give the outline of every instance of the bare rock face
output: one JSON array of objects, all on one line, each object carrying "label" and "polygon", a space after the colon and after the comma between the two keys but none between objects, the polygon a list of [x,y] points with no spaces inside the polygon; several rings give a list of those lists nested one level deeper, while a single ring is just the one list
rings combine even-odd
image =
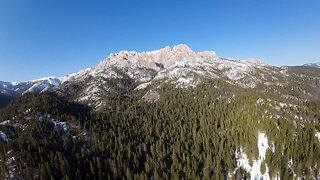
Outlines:
[{"label": "bare rock face", "polygon": [[160,95],[159,92],[158,92],[154,90],[151,90],[147,92],[142,98],[143,100],[149,103],[153,103],[159,100],[160,99]]},{"label": "bare rock face", "polygon": [[99,65],[102,68],[107,68],[112,66],[121,67],[137,68],[142,68],[153,69],[157,71],[161,70],[156,63],[161,63],[164,68],[169,67],[180,61],[183,61],[187,59],[202,58],[212,58],[216,57],[215,52],[209,51],[200,52],[196,53],[191,48],[186,45],[179,45],[172,47],[172,48],[168,46],[164,48],[157,50],[146,52],[139,53],[134,51],[121,51],[117,53],[109,55],[109,57],[102,61]]},{"label": "bare rock face", "polygon": [[261,60],[256,58],[247,58],[249,59],[243,61],[241,62],[249,63],[259,66],[266,66],[268,65]]},{"label": "bare rock face", "polygon": [[216,58],[217,56],[217,54],[213,51],[204,51],[202,52],[198,52],[197,55],[198,57],[205,58]]}]

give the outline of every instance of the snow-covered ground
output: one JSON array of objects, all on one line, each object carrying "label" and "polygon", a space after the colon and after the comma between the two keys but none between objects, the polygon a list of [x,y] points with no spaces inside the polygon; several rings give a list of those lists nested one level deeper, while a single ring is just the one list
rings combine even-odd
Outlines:
[{"label": "snow-covered ground", "polygon": [[16,159],[14,155],[13,151],[8,151],[6,155],[7,156],[7,160],[6,162],[8,169],[8,173],[6,178],[9,179],[23,179],[19,176],[22,174],[18,171],[16,163]]},{"label": "snow-covered ground", "polygon": [[315,135],[318,139],[320,144],[320,132],[316,132]]},{"label": "snow-covered ground", "polygon": [[40,121],[47,120],[52,122],[54,126],[53,129],[54,131],[58,131],[62,130],[66,133],[68,132],[69,128],[69,126],[67,122],[61,121],[57,119],[53,118],[53,116],[52,115],[40,112],[38,112],[37,115],[37,119]]},{"label": "snow-covered ground", "polygon": [[6,134],[4,132],[0,131],[0,139],[4,141],[4,142],[8,142],[8,138]]},{"label": "snow-covered ground", "polygon": [[[69,129],[69,125],[68,122],[58,120],[58,119],[53,118],[53,116],[52,115],[40,112],[37,112],[37,116],[36,117],[38,121],[42,121],[47,120],[53,123],[53,130],[55,131],[59,131],[61,130],[67,133]],[[0,122],[0,125],[7,126],[9,126],[17,128],[21,128],[23,129],[27,127],[29,125],[25,124],[23,125],[14,120],[17,117],[13,117],[12,120],[7,120]],[[0,132],[0,139],[2,139],[7,142],[8,140],[7,135],[1,131]],[[29,112],[32,110],[26,110],[28,111],[24,112],[24,119],[28,120],[30,117],[28,113]]]},{"label": "snow-covered ground", "polygon": [[[265,133],[260,132],[258,135],[258,140],[257,144],[259,152],[259,156],[257,159],[253,158],[252,167],[246,154],[241,147],[239,152],[236,153],[237,161],[237,166],[236,170],[239,168],[243,168],[246,172],[250,174],[251,178],[251,180],[258,180],[262,179],[264,180],[268,180],[270,179],[269,174],[269,170],[267,165],[264,161],[266,156],[266,153],[269,148],[268,141],[268,139]],[[263,174],[260,169],[262,165],[265,165],[265,171]]]},{"label": "snow-covered ground", "polygon": [[63,122],[57,121],[53,120],[55,121],[52,121],[54,125],[54,130],[56,131],[63,130],[66,134],[68,131],[68,127],[69,129],[68,124],[67,122]]}]

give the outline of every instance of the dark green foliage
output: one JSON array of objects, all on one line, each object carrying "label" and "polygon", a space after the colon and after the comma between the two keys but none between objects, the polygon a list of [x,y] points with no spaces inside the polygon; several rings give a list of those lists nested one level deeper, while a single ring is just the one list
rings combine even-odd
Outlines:
[{"label": "dark green foliage", "polygon": [[2,94],[0,94],[0,108],[3,108],[4,107],[11,102],[14,98],[13,97]]},{"label": "dark green foliage", "polygon": [[[23,176],[27,179],[37,178],[42,179],[148,179],[152,178],[157,179],[226,179],[228,174],[234,172],[236,165],[235,153],[242,147],[250,160],[258,158],[257,138],[258,132],[265,132],[268,136],[269,144],[274,143],[274,152],[268,149],[266,159],[261,168],[264,172],[268,164],[270,176],[274,177],[278,172],[283,179],[292,178],[292,171],[301,176],[311,177],[312,173],[316,173],[320,157],[319,143],[314,135],[317,130],[318,122],[295,122],[284,119],[275,119],[267,117],[265,111],[270,107],[257,105],[257,99],[266,96],[254,90],[243,89],[229,85],[219,81],[214,81],[194,88],[178,89],[170,85],[163,86],[157,90],[162,95],[156,103],[146,103],[140,98],[148,90],[134,91],[129,89],[110,95],[105,98],[108,105],[97,113],[90,113],[88,108],[79,104],[71,103],[51,93],[38,95],[28,94],[19,99],[7,107],[3,112],[2,119],[19,114],[23,120],[23,112],[28,109],[32,109],[27,128],[23,129],[0,126],[1,130],[10,135],[10,140],[8,144],[0,143],[0,157],[3,163],[9,150],[16,154],[18,167]],[[69,122],[73,126],[68,133],[52,130],[53,124],[48,120],[41,121],[37,120],[37,112],[42,112],[54,115],[58,119]],[[315,118],[318,105],[311,103],[308,109]],[[248,174],[240,168],[237,174],[248,178]],[[6,169],[6,165],[2,163],[0,167],[1,173]],[[287,166],[291,158],[293,163],[292,170]],[[309,167],[313,167],[314,172],[311,172]],[[121,82],[129,84],[133,82]]]},{"label": "dark green foliage", "polygon": [[30,109],[30,110],[48,113],[52,115],[60,116],[63,115],[68,115],[80,118],[84,118],[90,116],[90,110],[87,106],[71,102],[50,92],[45,93],[37,94],[28,93],[19,98],[18,98],[2,109],[0,111],[0,120],[5,120],[11,118],[24,112]]}]

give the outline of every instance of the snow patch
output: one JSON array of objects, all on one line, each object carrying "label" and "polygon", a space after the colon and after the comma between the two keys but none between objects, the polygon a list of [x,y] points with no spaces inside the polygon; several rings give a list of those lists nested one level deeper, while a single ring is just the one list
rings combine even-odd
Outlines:
[{"label": "snow patch", "polygon": [[64,133],[68,133],[69,127],[68,122],[61,121],[53,118],[52,115],[40,112],[39,113],[38,111],[37,116],[38,121],[43,122],[41,121],[47,120],[53,123],[53,131],[63,131]]},{"label": "snow patch", "polygon": [[6,134],[4,132],[0,131],[0,137],[4,142],[8,142],[8,138]]},{"label": "snow patch", "polygon": [[176,81],[179,87],[185,88],[190,87],[197,87],[195,86],[199,83],[196,81],[191,77],[182,77],[180,78]]},{"label": "snow patch", "polygon": [[148,83],[143,83],[136,87],[135,90],[139,90],[144,89],[152,83],[150,82],[146,82]]},{"label": "snow patch", "polygon": [[318,139],[318,140],[320,144],[320,132],[316,132],[315,135]]},{"label": "snow patch", "polygon": [[4,120],[6,121],[2,121],[0,124],[1,125],[6,126],[10,126],[16,128],[23,128],[23,126],[14,120]]},{"label": "snow patch", "polygon": [[260,98],[255,102],[259,105],[262,105],[264,101],[264,99]]},{"label": "snow patch", "polygon": [[58,131],[63,130],[66,134],[68,131],[68,123],[67,122],[53,121],[52,121],[54,125],[54,131]]},{"label": "snow patch", "polygon": [[18,170],[16,163],[16,159],[13,152],[12,151],[8,151],[7,154],[7,159],[6,164],[8,168],[8,173],[6,177],[8,178],[6,179],[22,179],[21,174]]},{"label": "snow patch", "polygon": [[[269,147],[268,142],[268,140],[266,134],[260,132],[258,136],[258,142],[257,142],[259,153],[259,157],[256,161],[253,157],[253,165],[251,166],[249,162],[249,160],[242,148],[240,148],[240,152],[236,152],[237,162],[237,167],[235,171],[235,173],[237,169],[242,168],[251,175],[251,180],[256,180],[265,179],[269,180],[270,178],[268,172],[269,170],[267,164],[263,163],[265,159],[266,153]],[[265,165],[265,172],[266,173],[262,174],[260,169],[261,165]]]}]

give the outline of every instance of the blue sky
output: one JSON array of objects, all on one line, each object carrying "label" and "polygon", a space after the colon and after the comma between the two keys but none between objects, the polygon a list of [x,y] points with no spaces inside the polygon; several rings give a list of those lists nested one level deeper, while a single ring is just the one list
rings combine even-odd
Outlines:
[{"label": "blue sky", "polygon": [[158,49],[167,45],[187,44],[196,51],[205,50],[215,50],[219,56],[240,59],[252,57],[257,57],[272,65],[294,65],[312,62],[320,61],[320,0],[222,0],[218,1],[210,0],[134,0],[106,0],[102,1],[72,0],[0,0],[0,80],[9,81],[21,81],[39,78],[43,76],[62,76],[97,64],[111,53],[123,50],[129,50],[144,51]]}]

